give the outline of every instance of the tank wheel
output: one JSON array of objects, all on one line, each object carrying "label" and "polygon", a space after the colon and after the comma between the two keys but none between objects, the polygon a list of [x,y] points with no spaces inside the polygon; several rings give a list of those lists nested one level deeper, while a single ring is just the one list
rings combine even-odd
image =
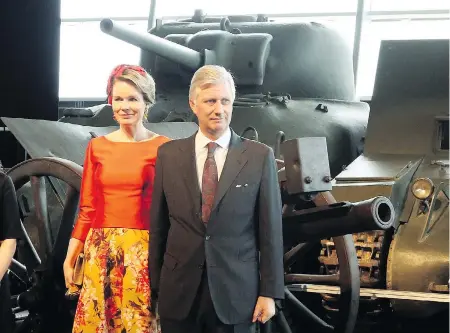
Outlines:
[{"label": "tank wheel", "polygon": [[[310,243],[302,243],[295,246],[285,253],[284,258],[285,282],[285,296],[284,307],[277,303],[277,312],[270,324],[265,326],[272,326],[272,328],[262,327],[261,332],[284,333],[295,333],[305,331],[305,323],[310,327],[312,332],[352,333],[355,328],[359,308],[360,292],[360,275],[357,254],[351,234],[333,238],[336,253],[339,263],[339,270],[337,274],[325,275],[299,274],[292,272],[292,267],[295,262],[307,262],[311,257],[310,251],[314,244]],[[329,320],[325,320],[307,307],[294,293],[305,295],[311,285],[316,285],[338,287],[339,291],[337,305],[337,313]],[[322,206],[337,203],[329,191],[318,195],[312,200],[316,206]],[[277,161],[279,170],[284,164]]]},{"label": "tank wheel", "polygon": [[[313,332],[319,332],[352,333],[355,327],[359,306],[359,292],[360,286],[358,265],[351,235],[346,235],[333,238],[336,248],[337,256],[339,259],[339,273],[332,275],[322,275],[298,274],[290,272],[287,262],[295,257],[297,261],[301,261],[303,256],[309,254],[308,250],[312,244],[308,243],[299,244],[290,251],[285,254],[285,306],[279,307],[279,311],[275,319],[276,325],[278,328],[277,333],[295,333],[303,331],[301,322],[307,323]],[[335,316],[331,320],[325,320],[310,309],[300,300],[303,297],[297,297],[296,293],[304,294],[304,291],[308,292],[308,285],[338,286],[340,290],[338,297],[338,310]],[[290,330],[285,327],[289,326]]]},{"label": "tank wheel", "polygon": [[[11,267],[12,301],[18,327],[16,331],[21,333],[58,331],[63,332],[67,327],[72,325],[73,317],[71,313],[74,305],[65,300],[65,287],[62,267],[76,215],[83,168],[75,163],[67,160],[51,157],[46,157],[27,160],[11,168],[7,173],[11,178],[15,186],[21,218],[22,237],[19,241],[13,263]],[[14,289],[14,283],[19,287]]]}]

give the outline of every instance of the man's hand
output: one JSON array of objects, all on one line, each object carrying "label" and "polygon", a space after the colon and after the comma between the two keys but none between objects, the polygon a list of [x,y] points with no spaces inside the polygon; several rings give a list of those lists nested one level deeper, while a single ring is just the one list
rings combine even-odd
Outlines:
[{"label": "man's hand", "polygon": [[260,296],[257,301],[254,312],[252,321],[254,322],[258,321],[264,324],[265,323],[275,315],[275,303],[273,299],[272,298]]},{"label": "man's hand", "polygon": [[158,311],[157,312],[158,306],[158,290],[154,289],[151,289],[150,310],[152,313],[156,315]]}]

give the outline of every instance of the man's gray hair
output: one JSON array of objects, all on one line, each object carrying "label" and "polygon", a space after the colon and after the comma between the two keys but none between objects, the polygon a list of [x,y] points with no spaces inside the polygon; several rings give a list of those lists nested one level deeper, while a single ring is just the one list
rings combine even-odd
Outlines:
[{"label": "man's gray hair", "polygon": [[224,83],[229,84],[232,94],[232,99],[235,100],[235,87],[234,80],[230,72],[227,71],[224,67],[216,65],[205,65],[198,69],[194,74],[192,78],[189,93],[189,99],[194,101],[196,99],[197,89],[201,89],[208,85],[212,85]]}]

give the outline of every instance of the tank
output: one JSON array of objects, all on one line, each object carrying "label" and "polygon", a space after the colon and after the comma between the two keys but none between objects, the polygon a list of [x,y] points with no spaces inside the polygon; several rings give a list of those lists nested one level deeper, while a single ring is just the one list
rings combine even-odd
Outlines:
[{"label": "tank", "polygon": [[[148,33],[137,32],[109,19],[104,19],[99,26],[103,32],[142,49],[141,65],[155,78],[157,89],[157,100],[149,115],[149,123],[183,121],[198,122],[189,107],[188,96],[190,80],[196,69],[205,64],[221,64],[233,74],[237,88],[237,96],[233,106],[231,126],[238,134],[260,141],[274,148],[278,158],[282,159],[279,147],[281,141],[299,137],[326,137],[328,147],[331,175],[335,176],[361,153],[369,114],[369,104],[357,101],[355,97],[352,52],[341,36],[333,30],[317,23],[283,23],[269,22],[262,16],[251,16],[212,18],[204,17],[198,22],[199,12],[191,20],[158,24]],[[109,105],[102,105],[93,110],[64,109],[61,121],[92,126],[113,126]]]},{"label": "tank", "polygon": [[[448,332],[449,292],[449,75],[449,40],[416,40],[382,41],[381,46],[375,85],[363,154],[333,179],[332,195],[339,201],[362,201],[379,194],[390,198],[395,208],[396,217],[393,230],[367,233],[358,233],[353,235],[358,255],[361,278],[361,294],[366,314],[372,316],[371,321],[392,316],[418,332],[427,331],[431,324],[433,331]],[[323,243],[319,259],[322,271],[332,275],[339,271],[339,261],[328,253],[333,249],[332,239],[326,239]],[[324,297],[325,306],[331,311],[333,307],[333,298],[328,295]]]}]

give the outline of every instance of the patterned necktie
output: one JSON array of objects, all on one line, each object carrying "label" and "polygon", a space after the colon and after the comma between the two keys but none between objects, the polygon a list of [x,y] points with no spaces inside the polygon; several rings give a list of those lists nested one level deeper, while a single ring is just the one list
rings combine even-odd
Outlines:
[{"label": "patterned necktie", "polygon": [[217,186],[218,182],[218,175],[217,166],[214,157],[214,152],[217,147],[217,143],[211,142],[208,145],[208,154],[205,162],[202,179],[202,219],[204,223],[208,222],[211,212]]}]

